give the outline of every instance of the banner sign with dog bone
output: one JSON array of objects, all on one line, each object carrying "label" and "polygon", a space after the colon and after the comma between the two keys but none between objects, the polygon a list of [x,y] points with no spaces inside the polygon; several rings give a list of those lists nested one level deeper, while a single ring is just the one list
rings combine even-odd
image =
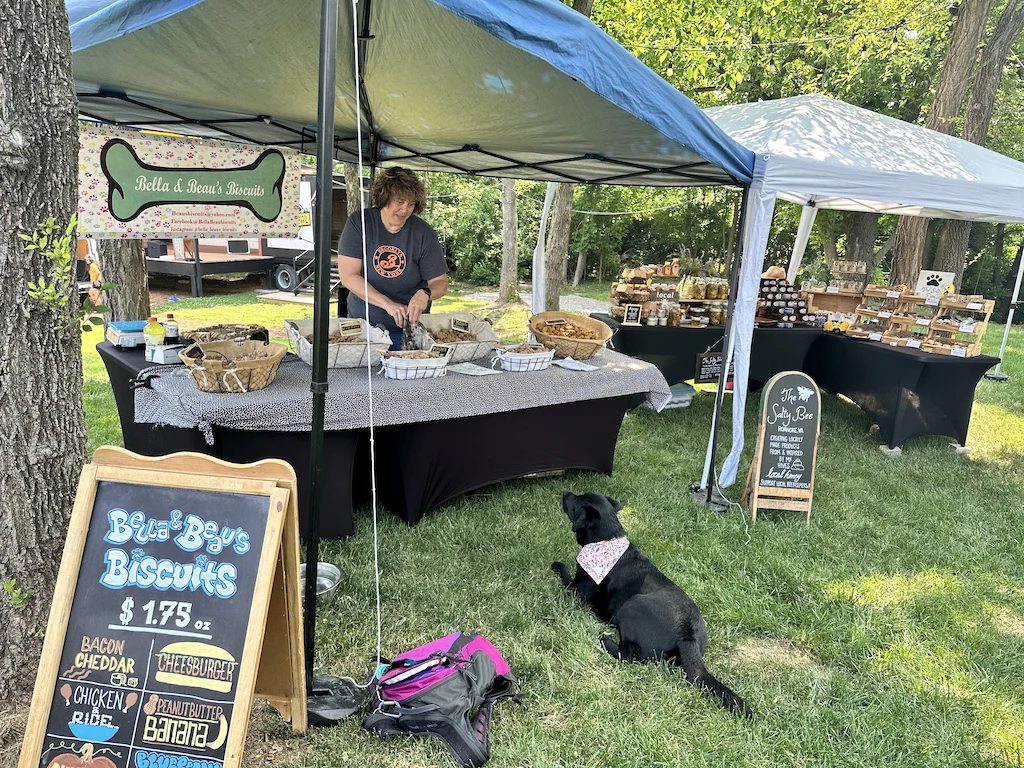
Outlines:
[{"label": "banner sign with dog bone", "polygon": [[300,158],[295,151],[184,137],[173,137],[84,125],[80,128],[78,231],[80,238],[121,239],[207,237],[295,237],[298,232],[302,210],[299,200]]}]

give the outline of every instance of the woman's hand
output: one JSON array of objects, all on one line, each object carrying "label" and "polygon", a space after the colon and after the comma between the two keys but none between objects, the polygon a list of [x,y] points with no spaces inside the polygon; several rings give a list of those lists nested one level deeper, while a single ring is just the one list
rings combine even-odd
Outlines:
[{"label": "woman's hand", "polygon": [[409,321],[413,324],[417,323],[420,317],[427,309],[429,302],[427,295],[423,290],[418,290],[411,299],[408,305],[408,313]]},{"label": "woman's hand", "polygon": [[383,307],[394,320],[398,327],[402,329],[410,315],[408,308],[406,306],[393,301],[388,301],[387,305]]}]

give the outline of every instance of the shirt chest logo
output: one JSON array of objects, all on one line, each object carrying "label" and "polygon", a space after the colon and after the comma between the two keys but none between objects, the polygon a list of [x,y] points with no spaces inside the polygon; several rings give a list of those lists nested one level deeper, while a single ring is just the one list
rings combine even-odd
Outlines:
[{"label": "shirt chest logo", "polygon": [[395,278],[401,275],[405,271],[407,260],[403,251],[399,247],[388,245],[381,245],[375,252],[373,258],[373,264],[374,268],[378,274],[386,278]]}]

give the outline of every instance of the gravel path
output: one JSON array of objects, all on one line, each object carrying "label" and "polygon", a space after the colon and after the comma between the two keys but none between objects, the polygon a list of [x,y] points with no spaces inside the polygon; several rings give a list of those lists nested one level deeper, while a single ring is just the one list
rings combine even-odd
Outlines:
[{"label": "gravel path", "polygon": [[[575,295],[563,295],[560,299],[560,308],[564,311],[575,312],[587,315],[596,312],[607,312],[608,302]],[[492,303],[497,301],[498,296],[497,292],[481,292],[464,295],[464,298]],[[520,291],[520,299],[529,306],[532,302],[532,293]]]}]

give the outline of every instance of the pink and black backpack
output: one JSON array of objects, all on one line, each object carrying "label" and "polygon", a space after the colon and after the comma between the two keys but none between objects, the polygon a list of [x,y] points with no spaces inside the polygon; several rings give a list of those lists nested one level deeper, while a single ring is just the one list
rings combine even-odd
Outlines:
[{"label": "pink and black backpack", "polygon": [[431,736],[440,739],[463,767],[482,766],[490,757],[489,737],[491,712],[495,702],[510,698],[519,702],[519,686],[502,654],[485,638],[475,633],[456,632],[447,636],[404,653],[378,669],[371,686],[370,700],[371,712],[362,723],[366,730],[383,735]]}]

